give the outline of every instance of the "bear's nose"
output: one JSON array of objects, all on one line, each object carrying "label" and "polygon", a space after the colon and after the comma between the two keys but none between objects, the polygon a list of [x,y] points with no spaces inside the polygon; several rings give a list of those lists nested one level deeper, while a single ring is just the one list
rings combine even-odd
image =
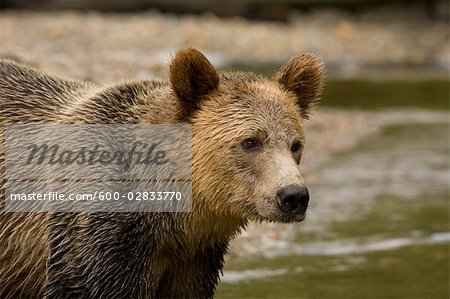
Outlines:
[{"label": "bear's nose", "polygon": [[308,205],[309,199],[309,193],[307,188],[303,186],[292,184],[294,185],[289,185],[282,188],[278,190],[276,198],[277,204],[279,208],[282,212],[288,213],[296,211],[300,205],[302,212],[305,212]]}]

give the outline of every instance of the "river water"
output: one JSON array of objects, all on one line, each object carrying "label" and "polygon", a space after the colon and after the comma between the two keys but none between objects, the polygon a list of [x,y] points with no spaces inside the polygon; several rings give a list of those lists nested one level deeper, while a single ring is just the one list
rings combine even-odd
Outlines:
[{"label": "river water", "polygon": [[314,198],[306,221],[295,227],[296,232],[292,238],[272,252],[250,257],[231,259],[226,265],[222,282],[218,289],[217,298],[422,298],[449,298],[449,246],[450,242],[449,211],[449,123],[441,118],[434,123],[422,124],[412,123],[387,127],[380,133],[369,138],[350,150],[338,154],[319,169],[319,181],[309,187]]}]

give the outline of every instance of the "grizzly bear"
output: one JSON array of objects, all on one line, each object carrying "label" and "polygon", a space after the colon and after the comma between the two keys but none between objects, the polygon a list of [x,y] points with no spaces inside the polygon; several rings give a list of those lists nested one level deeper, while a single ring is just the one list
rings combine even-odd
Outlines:
[{"label": "grizzly bear", "polygon": [[323,80],[323,64],[316,54],[305,54],[292,58],[271,80],[252,73],[217,71],[198,50],[187,48],[177,52],[170,62],[168,82],[155,80],[123,82],[100,88],[91,83],[59,78],[11,61],[0,61],[0,198],[5,199],[5,125],[13,123],[161,124],[170,123],[184,123],[192,126],[192,211],[185,213],[14,213],[6,212],[3,202],[0,208],[0,298],[212,298],[223,267],[225,253],[230,241],[245,227],[248,221],[297,222],[304,220],[309,200],[309,194],[299,168],[305,140],[303,123],[320,94]]}]

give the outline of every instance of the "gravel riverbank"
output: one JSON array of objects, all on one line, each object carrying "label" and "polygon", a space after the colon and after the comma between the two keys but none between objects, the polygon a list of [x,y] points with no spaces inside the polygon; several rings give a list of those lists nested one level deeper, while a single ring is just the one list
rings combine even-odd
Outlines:
[{"label": "gravel riverbank", "polygon": [[40,13],[5,11],[0,13],[0,57],[14,57],[52,72],[100,83],[106,83],[129,78],[146,78],[165,75],[168,57],[178,48],[188,46],[199,48],[206,53],[215,65],[280,63],[301,52],[310,51],[317,52],[325,57],[327,64],[351,73],[372,65],[432,65],[446,69],[450,61],[447,22],[443,20],[430,20],[416,12],[396,12],[355,15],[338,11],[328,10],[302,14],[293,15],[289,23],[278,23],[263,21],[250,21],[240,18],[218,18],[212,15],[191,16],[187,15],[179,17],[150,12],[138,14],[110,14],[70,12],[58,13]]}]

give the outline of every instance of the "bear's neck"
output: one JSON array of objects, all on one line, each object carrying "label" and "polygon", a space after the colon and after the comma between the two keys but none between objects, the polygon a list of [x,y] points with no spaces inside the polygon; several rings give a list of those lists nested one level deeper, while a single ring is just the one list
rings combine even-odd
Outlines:
[{"label": "bear's neck", "polygon": [[180,223],[180,234],[184,237],[185,245],[194,252],[213,245],[219,242],[228,242],[233,238],[240,233],[242,229],[246,226],[247,220],[241,218],[233,215],[220,214],[213,211],[205,211],[205,209],[199,209],[194,204],[192,212],[184,213],[184,217],[182,217],[182,223]]}]

